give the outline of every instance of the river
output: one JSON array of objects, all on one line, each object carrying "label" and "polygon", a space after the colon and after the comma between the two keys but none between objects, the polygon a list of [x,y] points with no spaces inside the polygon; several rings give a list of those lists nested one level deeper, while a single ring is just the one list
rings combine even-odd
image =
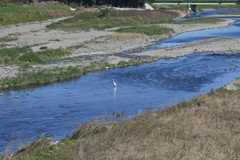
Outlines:
[{"label": "river", "polygon": [[[142,65],[123,68],[113,69],[88,74],[79,78],[64,82],[18,90],[1,91],[4,96],[0,97],[0,119],[1,123],[0,138],[0,151],[3,151],[11,140],[15,140],[16,145],[25,139],[32,137],[36,138],[43,133],[47,135],[56,135],[55,140],[59,140],[65,137],[76,129],[78,125],[99,117],[113,117],[112,112],[126,112],[125,118],[136,116],[138,113],[165,108],[182,100],[188,100],[196,96],[210,92],[213,89],[218,89],[234,80],[235,78],[240,77],[240,54],[232,55],[219,55],[207,53],[197,54],[168,60],[163,59],[156,62]],[[153,49],[157,47],[174,46],[192,42],[204,39],[222,37],[240,38],[239,29],[239,21],[227,27],[215,29],[210,29],[181,34],[164,41],[160,42],[148,49]],[[209,15],[219,13],[219,11],[208,11]],[[206,16],[206,12],[201,12],[194,16],[202,15]],[[117,83],[117,87],[113,87],[112,78]],[[234,19],[240,20],[235,17]],[[13,97],[18,96],[18,98]]]}]

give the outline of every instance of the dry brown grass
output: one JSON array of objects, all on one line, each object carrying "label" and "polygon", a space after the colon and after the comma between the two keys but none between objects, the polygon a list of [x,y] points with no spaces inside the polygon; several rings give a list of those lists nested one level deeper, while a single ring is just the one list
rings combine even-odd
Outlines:
[{"label": "dry brown grass", "polygon": [[184,101],[178,104],[156,112],[143,114],[134,118],[118,122],[113,122],[103,123],[103,120],[94,120],[86,124],[80,126],[78,130],[74,133],[72,137],[64,140],[56,145],[51,147],[56,149],[41,149],[42,152],[37,153],[35,148],[33,153],[31,147],[23,152],[16,155],[18,159],[20,155],[26,157],[30,155],[38,159],[112,159],[165,159],[212,159],[222,160],[231,159],[240,159],[240,107],[239,103],[240,91],[232,92],[224,90],[218,91],[196,98],[189,102]]}]

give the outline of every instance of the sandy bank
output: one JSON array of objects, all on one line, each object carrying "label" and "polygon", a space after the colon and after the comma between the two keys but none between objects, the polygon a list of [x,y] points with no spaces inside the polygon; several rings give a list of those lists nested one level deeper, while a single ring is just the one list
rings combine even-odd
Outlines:
[{"label": "sandy bank", "polygon": [[[228,19],[222,22],[215,24],[158,24],[160,26],[172,28],[175,32],[170,35],[153,36],[151,37],[145,36],[122,38],[114,36],[115,32],[110,30],[104,31],[74,32],[71,33],[58,30],[49,30],[45,27],[54,21],[55,22],[65,18],[60,18],[62,19],[51,20],[44,22],[40,22],[14,25],[0,28],[1,29],[0,38],[6,36],[10,36],[17,39],[16,41],[6,42],[11,47],[20,47],[29,45],[33,51],[38,51],[42,47],[47,47],[48,49],[67,48],[73,46],[79,46],[70,50],[72,54],[68,57],[74,57],[86,55],[110,55],[104,58],[105,61],[110,64],[116,64],[122,61],[129,61],[129,58],[125,57],[121,57],[114,55],[116,53],[133,50],[151,45],[156,41],[162,40],[181,33],[186,32],[211,28],[222,27],[228,26],[229,24],[234,22],[235,20]],[[163,58],[173,58],[190,54],[210,51],[217,52],[229,50],[240,50],[239,41],[238,39],[217,39],[202,41],[181,46],[169,48],[164,48],[135,54],[135,56],[150,56],[158,59]],[[6,66],[0,65],[0,79],[10,78],[27,71],[27,72],[36,71],[44,69],[50,69],[58,67],[79,66],[86,66],[97,61],[103,60],[103,57],[89,60],[79,60],[54,64],[40,65],[33,65],[23,71],[21,67],[16,65]]]}]

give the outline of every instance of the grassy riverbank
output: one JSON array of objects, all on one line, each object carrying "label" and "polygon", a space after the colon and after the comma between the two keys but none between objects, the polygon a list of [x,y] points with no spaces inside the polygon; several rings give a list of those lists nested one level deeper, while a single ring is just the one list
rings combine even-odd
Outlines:
[{"label": "grassy riverbank", "polygon": [[75,13],[70,11],[68,6],[62,5],[32,5],[28,6],[16,5],[10,5],[7,7],[1,7],[0,10],[0,26],[6,25],[10,25],[15,24],[29,22],[38,21],[42,21],[55,18],[66,16],[75,15],[73,14]]},{"label": "grassy riverbank", "polygon": [[29,65],[34,64],[44,64],[49,61],[57,60],[61,58],[63,56],[69,55],[70,53],[62,49],[58,49],[52,50],[54,49],[48,49],[41,51],[37,52],[33,52],[28,46],[25,47],[8,48],[4,48],[0,49],[0,55],[1,59],[0,60],[0,64],[8,65],[17,64]]},{"label": "grassy riverbank", "polygon": [[108,9],[104,9],[105,12],[92,13],[86,12],[82,14],[80,14],[74,17],[60,22],[54,23],[53,23],[46,28],[51,29],[61,29],[69,31],[80,30],[88,30],[92,29],[103,30],[111,28],[119,27],[134,26],[149,25],[153,24],[166,23],[173,22],[173,18],[179,17],[179,13],[166,10],[161,12],[157,11],[116,11]]},{"label": "grassy riverbank", "polygon": [[63,81],[78,77],[79,77],[88,73],[103,70],[114,68],[118,68],[130,66],[136,66],[150,61],[140,61],[142,60],[135,61],[131,61],[127,62],[121,61],[117,64],[109,64],[103,61],[99,60],[90,65],[73,67],[72,66],[66,67],[58,67],[51,69],[46,69],[34,72],[34,71],[29,72],[25,71],[30,67],[28,65],[24,65],[22,68],[22,74],[20,74],[16,77],[11,78],[7,78],[3,80],[0,81],[0,88],[18,87],[20,86],[25,87],[31,85],[39,85],[50,84],[50,83]]},{"label": "grassy riverbank", "polygon": [[[153,37],[168,37],[174,34],[175,31],[171,28],[159,26],[158,24],[165,23],[184,24],[201,23],[211,23],[211,24],[220,22],[223,20],[216,19],[209,21],[209,19],[187,20],[183,22],[174,22],[173,19],[180,16],[178,11],[167,10],[155,11],[114,11],[111,9],[105,9],[98,12],[75,12],[75,16],[72,18],[53,23],[46,28],[53,30],[54,29],[67,31],[69,32],[88,31],[93,29],[98,30],[104,30],[109,29],[118,33],[102,38],[106,40],[100,41],[98,39],[85,42],[77,45],[73,45],[66,48],[54,49],[48,49],[48,47],[44,45],[40,47],[40,51],[33,51],[33,48],[42,44],[34,44],[21,47],[12,47],[8,44],[19,40],[17,35],[21,35],[21,33],[14,35],[10,34],[0,38],[0,63],[2,66],[11,65],[19,65],[18,73],[14,77],[9,76],[6,78],[1,78],[0,83],[1,88],[7,87],[31,85],[36,84],[44,84],[76,77],[80,76],[91,71],[96,71],[111,68],[122,67],[132,65],[138,65],[146,62],[150,62],[156,60],[154,57],[142,58],[123,59],[114,63],[107,61],[110,58],[106,57],[104,62],[99,62],[99,58],[90,58],[93,61],[83,65],[78,59],[79,65],[66,65],[66,67],[59,66],[47,68],[46,62],[56,60],[54,61],[60,60],[64,57],[69,56],[71,57],[72,53],[76,50],[89,48],[88,43],[97,45],[97,43],[106,43],[106,47],[109,41],[116,41],[117,44],[121,41],[130,41],[138,39],[143,39],[143,41],[147,41]],[[18,7],[14,5],[3,9],[0,13],[8,15],[9,14],[15,14],[16,16],[20,15],[24,10],[24,13],[33,10],[37,12],[42,8],[42,12],[47,13],[56,9],[56,12],[61,12],[61,10],[67,10],[66,6],[41,6],[30,6],[22,9],[22,6],[18,6],[19,8],[11,12],[12,7]],[[52,38],[43,43],[61,43],[62,39],[52,39]],[[67,69],[69,66],[76,69],[72,70]],[[22,18],[18,18],[21,22],[25,22]],[[70,73],[71,70],[76,73]],[[86,61],[90,61],[88,57]],[[36,67],[32,67],[35,65],[39,65]],[[47,19],[51,17],[44,17]],[[37,17],[35,20],[39,20]],[[26,32],[25,34],[30,34]]]},{"label": "grassy riverbank", "polygon": [[218,90],[196,98],[188,102],[183,101],[176,105],[170,106],[165,109],[158,111],[142,113],[134,118],[118,122],[114,122],[103,119],[99,119],[93,120],[88,123],[81,125],[76,132],[72,135],[56,144],[52,144],[46,137],[32,143],[29,147],[21,149],[13,155],[12,159],[160,159],[216,159],[220,160],[231,159],[240,159],[240,111],[239,104],[240,92],[236,91]]},{"label": "grassy riverbank", "polygon": [[[159,111],[140,113],[134,118],[118,122],[109,121],[108,119],[96,119],[80,126],[77,131],[63,140],[55,144],[51,142],[52,138],[44,136],[27,147],[28,139],[20,146],[18,151],[14,155],[3,157],[8,154],[11,147],[11,143],[4,153],[0,154],[0,159],[89,159],[216,159],[220,160],[240,158],[240,110],[239,105],[240,91],[235,91],[219,90],[196,98],[188,102],[183,101],[175,105]],[[6,87],[36,84],[44,84],[80,76],[90,72],[104,69],[137,65],[148,61],[152,61],[156,60],[153,56],[145,61],[138,57],[129,61],[129,59],[110,63],[110,56],[100,58],[76,60],[77,66],[66,65],[65,67],[42,68],[48,60],[58,60],[70,54],[74,49],[85,48],[89,48],[88,43],[93,43],[95,48],[99,42],[106,46],[107,41],[91,41],[64,49],[49,49],[46,47],[42,47],[42,51],[33,52],[31,46],[27,46],[15,48],[10,46],[7,42],[17,41],[16,37],[9,35],[0,39],[0,46],[2,55],[0,57],[1,67],[13,65],[18,65],[20,71],[17,77],[6,78],[0,81],[1,85]],[[151,24],[159,24],[160,20],[154,21],[148,20],[144,22],[138,22],[141,18],[148,19],[154,15],[162,16],[155,12],[146,12],[138,18],[129,16],[129,20],[133,26],[126,28],[114,29],[118,32],[109,36],[117,39],[116,43],[120,43],[120,39],[134,41],[146,36],[158,36],[162,34],[170,36],[174,30],[164,27],[157,27]],[[120,16],[106,17],[101,17],[98,13],[88,14],[83,15],[93,16],[97,21],[90,20],[88,28],[82,30],[91,30],[90,24],[106,20],[107,23],[100,23],[99,29],[108,29],[112,27],[126,27],[127,21],[121,24],[116,24],[116,18],[124,19]],[[75,31],[79,30],[81,24],[84,19],[79,15],[71,19],[54,24],[48,27],[62,30]],[[196,20],[187,20],[183,22],[174,22],[165,15],[166,20],[161,22],[169,22],[183,24],[185,29],[189,25],[195,24]],[[201,19],[201,24],[206,23],[210,24],[223,21],[217,20]],[[113,119],[123,115],[120,113],[115,113]],[[137,16],[139,12],[134,13],[132,11],[127,13]],[[56,42],[61,42],[63,39],[52,39]],[[173,14],[172,19],[176,18],[177,14]],[[106,24],[113,22],[111,27]],[[221,44],[219,39],[216,44]],[[204,43],[210,44],[210,40]],[[180,48],[175,51],[179,52]],[[136,32],[136,25],[138,29]]]},{"label": "grassy riverbank", "polygon": [[[64,48],[56,49],[48,49],[46,46],[40,47],[40,51],[35,52],[30,48],[39,45],[35,44],[31,46],[15,47],[10,47],[7,42],[19,41],[16,35],[7,35],[7,36],[0,38],[1,45],[0,46],[0,63],[2,66],[11,65],[16,65],[20,66],[18,74],[14,77],[8,77],[0,81],[1,88],[17,86],[21,86],[37,84],[44,84],[76,77],[80,76],[89,72],[110,68],[122,67],[132,65],[137,65],[144,62],[141,60],[132,60],[122,61],[114,64],[103,62],[99,62],[98,58],[91,58],[92,62],[88,65],[84,65],[80,64],[73,67],[56,67],[53,69],[39,69],[40,67],[31,70],[31,65],[46,65],[46,62],[55,60],[60,60],[64,57],[70,55],[73,50],[81,47],[85,48],[85,43],[77,46],[73,46],[63,49]],[[153,35],[170,34],[175,31],[168,28],[153,26],[141,26],[147,24],[154,24],[173,21],[172,19],[179,16],[177,12],[166,11],[160,12],[156,11],[152,12],[148,11],[127,11],[121,12],[110,9],[105,9],[98,12],[75,12],[75,16],[72,18],[51,24],[46,28],[51,29],[59,29],[71,32],[78,30],[88,30],[93,29],[100,30],[104,30],[108,28],[117,27],[130,26],[130,28],[120,28],[115,30],[123,35],[129,33],[125,40],[131,34],[133,38],[140,33],[142,35]],[[46,14],[53,13],[66,12],[69,16],[68,8],[65,6],[57,6],[53,5],[41,6],[36,5],[25,7],[15,5],[11,5],[5,8],[0,8],[1,25],[20,23],[31,21],[36,21],[43,20],[42,17],[30,17],[34,19],[25,18],[25,14],[29,15],[37,13],[41,15],[46,19],[51,19],[51,16],[45,16]],[[48,41],[61,42],[61,39],[56,39]],[[6,17],[10,16],[10,20],[6,21]],[[65,16],[61,14],[57,16]],[[16,18],[20,21],[15,21]],[[97,62],[96,65],[92,63]],[[89,59],[85,61],[89,61]]]}]

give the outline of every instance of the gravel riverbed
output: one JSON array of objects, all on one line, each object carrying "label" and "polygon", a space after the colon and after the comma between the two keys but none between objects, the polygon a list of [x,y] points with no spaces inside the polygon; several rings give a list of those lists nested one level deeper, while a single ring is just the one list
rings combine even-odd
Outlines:
[{"label": "gravel riverbed", "polygon": [[[129,61],[131,58],[117,56],[115,53],[134,50],[146,47],[153,44],[153,42],[165,39],[181,33],[186,32],[219,27],[223,27],[227,26],[236,20],[226,19],[222,22],[215,24],[158,24],[161,26],[171,28],[175,31],[171,35],[154,36],[150,37],[142,35],[129,37],[126,38],[122,37],[119,38],[113,30],[97,31],[92,30],[87,32],[83,31],[79,32],[67,32],[59,30],[49,30],[45,27],[51,23],[65,19],[64,17],[59,19],[50,20],[42,22],[36,22],[0,27],[0,38],[7,36],[17,39],[14,41],[4,43],[11,47],[22,47],[27,45],[30,46],[33,51],[39,51],[41,47],[47,47],[48,49],[67,48],[71,47],[71,54],[68,58],[78,57],[78,56],[101,55],[106,55],[103,57],[93,58],[89,60],[79,60],[62,62],[53,64],[39,65],[32,65],[26,70],[29,72],[45,69],[52,69],[57,67],[80,66],[86,66],[103,59],[110,64],[116,64],[122,61]],[[172,58],[197,53],[208,52],[227,53],[231,50],[240,50],[239,39],[224,38],[205,40],[175,47],[164,48],[133,54],[134,56],[139,57],[143,56],[154,57],[155,59],[168,58]],[[12,65],[0,65],[0,79],[15,77],[23,72],[22,66]],[[77,47],[72,47],[73,46],[79,46]],[[26,72],[25,68],[24,72]]]}]

